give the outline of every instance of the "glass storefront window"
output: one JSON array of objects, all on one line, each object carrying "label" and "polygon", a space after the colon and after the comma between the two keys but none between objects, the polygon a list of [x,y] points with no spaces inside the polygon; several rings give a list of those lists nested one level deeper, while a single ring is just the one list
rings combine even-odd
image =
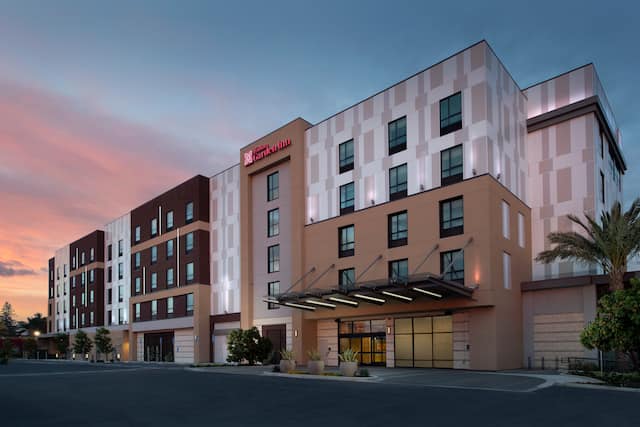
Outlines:
[{"label": "glass storefront window", "polygon": [[370,333],[371,331],[371,325],[370,321],[354,321],[353,324],[353,333]]},{"label": "glass storefront window", "polygon": [[438,316],[394,319],[395,327],[395,366],[400,367],[420,367],[453,368],[453,347],[452,316],[447,316]]}]

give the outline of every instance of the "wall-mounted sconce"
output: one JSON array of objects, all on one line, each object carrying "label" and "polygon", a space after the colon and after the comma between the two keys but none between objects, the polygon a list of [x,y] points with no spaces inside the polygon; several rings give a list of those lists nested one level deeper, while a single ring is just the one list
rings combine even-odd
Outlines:
[{"label": "wall-mounted sconce", "polygon": [[497,179],[500,180],[501,178],[501,173],[498,173],[497,175]]},{"label": "wall-mounted sconce", "polygon": [[425,190],[425,188],[424,184],[420,184],[420,190],[423,191]]},{"label": "wall-mounted sconce", "polygon": [[314,222],[314,218],[312,217],[310,217],[310,222],[313,223]]},{"label": "wall-mounted sconce", "polygon": [[475,168],[473,168],[472,171],[473,176],[476,176],[477,174],[477,172]]},{"label": "wall-mounted sconce", "polygon": [[387,335],[390,335],[391,333],[391,327],[387,326]]},{"label": "wall-mounted sconce", "polygon": [[370,203],[371,201],[371,205],[374,205],[375,204],[375,200],[373,199],[371,199]]},{"label": "wall-mounted sconce", "polygon": [[294,336],[297,337],[298,337],[298,329],[295,329],[294,332]]}]

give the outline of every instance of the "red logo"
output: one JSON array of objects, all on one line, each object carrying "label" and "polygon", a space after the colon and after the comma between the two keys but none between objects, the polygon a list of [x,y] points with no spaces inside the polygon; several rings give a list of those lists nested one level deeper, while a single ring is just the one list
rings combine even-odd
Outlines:
[{"label": "red logo", "polygon": [[243,154],[244,162],[244,167],[248,166],[252,164],[256,161],[266,157],[287,147],[291,145],[291,139],[283,139],[272,145],[266,144],[255,147],[251,150],[248,151]]}]

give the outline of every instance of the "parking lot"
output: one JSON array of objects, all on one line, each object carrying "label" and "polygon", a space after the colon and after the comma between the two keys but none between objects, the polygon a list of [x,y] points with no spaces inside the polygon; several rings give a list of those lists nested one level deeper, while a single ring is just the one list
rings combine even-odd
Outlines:
[{"label": "parking lot", "polygon": [[[486,374],[428,370],[418,371],[411,381],[411,370],[387,372],[387,377],[362,382],[328,381],[264,376],[258,369],[222,368],[196,370],[175,365],[161,366],[138,364],[120,364],[112,365],[64,362],[18,361],[0,367],[0,410],[3,415],[3,425],[96,425],[100,426],[147,425],[157,426],[174,425],[262,426],[395,425],[449,425],[535,426],[548,425],[577,426],[638,426],[640,418],[635,407],[640,398],[638,393],[553,386],[529,391],[488,390],[478,386],[479,377]],[[531,386],[542,382],[509,378],[505,384]],[[447,375],[456,385],[449,387],[446,383]],[[436,385],[427,383],[438,378]]]}]

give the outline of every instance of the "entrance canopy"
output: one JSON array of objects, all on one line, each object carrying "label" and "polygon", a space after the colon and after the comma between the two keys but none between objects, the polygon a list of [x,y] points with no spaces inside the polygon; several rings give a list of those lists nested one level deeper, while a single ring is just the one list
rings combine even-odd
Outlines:
[{"label": "entrance canopy", "polygon": [[383,305],[389,302],[403,302],[409,304],[421,298],[427,298],[433,300],[439,300],[456,297],[471,298],[474,290],[459,283],[444,279],[440,276],[429,273],[411,274],[404,278],[395,278],[358,282],[344,286],[339,286],[329,289],[309,289],[299,292],[292,291],[277,295],[264,298],[264,302],[281,305],[311,311],[318,309],[335,309],[338,305],[356,308],[363,303]]}]

